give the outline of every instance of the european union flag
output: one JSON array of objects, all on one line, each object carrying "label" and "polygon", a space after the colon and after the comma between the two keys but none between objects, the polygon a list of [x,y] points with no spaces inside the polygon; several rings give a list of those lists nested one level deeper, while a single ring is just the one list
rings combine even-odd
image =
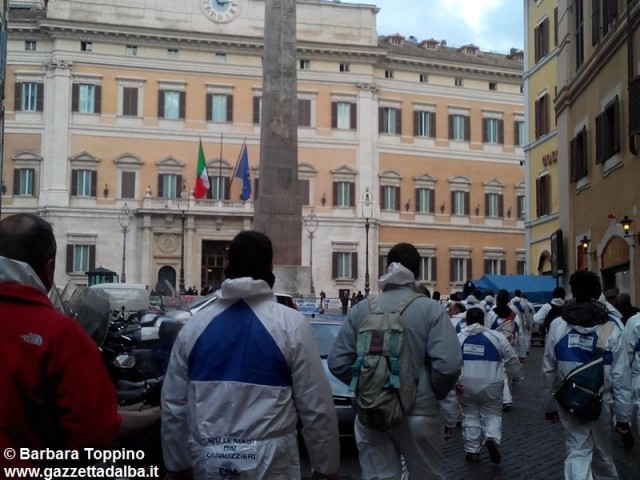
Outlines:
[{"label": "european union flag", "polygon": [[242,180],[242,192],[239,198],[243,201],[246,201],[250,199],[252,190],[251,184],[249,164],[246,144],[244,142],[240,153],[239,162],[236,170],[235,177]]}]

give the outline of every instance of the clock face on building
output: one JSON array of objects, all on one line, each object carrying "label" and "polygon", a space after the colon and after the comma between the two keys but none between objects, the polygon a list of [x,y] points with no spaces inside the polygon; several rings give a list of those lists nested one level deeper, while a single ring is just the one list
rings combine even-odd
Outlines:
[{"label": "clock face on building", "polygon": [[231,21],[238,16],[240,7],[240,0],[200,0],[202,9],[206,16],[211,20],[218,23],[226,23]]}]

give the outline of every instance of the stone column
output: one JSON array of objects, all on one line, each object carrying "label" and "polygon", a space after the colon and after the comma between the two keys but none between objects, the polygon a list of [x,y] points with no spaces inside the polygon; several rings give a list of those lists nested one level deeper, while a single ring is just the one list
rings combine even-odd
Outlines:
[{"label": "stone column", "polygon": [[297,128],[296,29],[296,0],[265,0],[265,36],[264,41],[260,163],[260,192],[256,202],[254,228],[268,235],[272,239],[274,250],[274,265],[301,265],[302,200],[298,191]]}]

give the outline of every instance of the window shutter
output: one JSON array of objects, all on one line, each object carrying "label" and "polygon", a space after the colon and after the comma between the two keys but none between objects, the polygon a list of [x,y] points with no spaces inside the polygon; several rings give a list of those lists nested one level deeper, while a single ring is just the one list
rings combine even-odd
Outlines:
[{"label": "window shutter", "polygon": [[541,211],[541,179],[537,177],[536,182],[536,215],[538,218],[542,216]]},{"label": "window shutter", "polygon": [[355,205],[355,183],[351,183],[353,182],[349,183],[349,205],[350,207],[354,207]]},{"label": "window shutter", "polygon": [[381,184],[379,191],[380,193],[381,209],[386,209],[387,203],[385,196],[385,187],[382,185]]},{"label": "window shutter", "polygon": [[379,133],[387,133],[385,127],[385,112],[384,107],[379,107],[378,111],[379,115],[378,121],[379,125]]},{"label": "window shutter", "polygon": [[357,129],[357,102],[356,104],[355,102],[350,104],[350,127],[353,131]]},{"label": "window shutter", "polygon": [[540,27],[538,26],[534,28],[534,59],[536,63],[541,57],[540,54]]},{"label": "window shutter", "polygon": [[299,192],[303,205],[310,205],[310,181],[305,179],[301,180],[298,180]]},{"label": "window shutter", "polygon": [[584,176],[587,176],[589,171],[588,152],[588,138],[586,126],[583,126],[580,136],[581,156],[580,154],[579,160],[581,163],[581,168],[583,171]]},{"label": "window shutter", "polygon": [[464,203],[465,201],[464,210],[464,214],[467,216],[469,216],[470,208],[470,192],[464,192]]},{"label": "window shutter", "polygon": [[164,197],[164,191],[163,187],[164,185],[163,178],[164,180],[164,176],[163,174],[159,174],[158,177],[158,198],[160,198]]},{"label": "window shutter", "polygon": [[394,188],[395,192],[395,210],[400,211],[401,211],[401,189],[399,186]]},{"label": "window shutter", "polygon": [[485,193],[485,216],[489,216],[490,209],[490,195],[487,193]]},{"label": "window shutter", "polygon": [[337,126],[337,102],[332,102],[331,105],[331,128],[336,130]]},{"label": "window shutter", "polygon": [[420,195],[421,189],[416,188],[415,191],[415,209],[413,209],[417,212],[419,212],[421,211],[420,204]]},{"label": "window shutter", "polygon": [[310,126],[310,101],[305,99],[297,99],[298,113],[298,126]]},{"label": "window shutter", "polygon": [[554,22],[554,46],[558,46],[558,7],[555,7],[554,10],[553,14]]},{"label": "window shutter", "polygon": [[433,189],[429,189],[429,208],[428,212],[433,214],[435,211],[435,190]]},{"label": "window shutter", "polygon": [[464,138],[466,142],[470,141],[470,117],[468,116],[464,116]]},{"label": "window shutter", "polygon": [[454,138],[454,116],[450,114],[448,117],[448,121],[449,135],[448,137],[450,140]]},{"label": "window shutter", "polygon": [[490,274],[492,273],[490,269],[491,267],[491,261],[488,259],[484,259],[484,273],[486,274]]},{"label": "window shutter", "polygon": [[72,196],[77,196],[78,194],[78,170],[72,170],[72,182],[71,188]]},{"label": "window shutter", "polygon": [[[182,175],[176,175],[176,198],[180,198],[181,197],[182,187]],[[225,186],[224,179],[226,179],[227,178],[223,178],[222,187],[224,190]],[[224,195],[224,191],[223,194],[222,198],[225,199]]]},{"label": "window shutter", "polygon": [[101,114],[101,85],[96,85],[95,88],[94,102],[94,106],[93,113]]},{"label": "window shutter", "polygon": [[332,278],[335,279],[337,278],[338,270],[338,253],[333,251],[332,256]]},{"label": "window shutter", "polygon": [[487,143],[488,141],[488,120],[487,118],[483,118],[482,121],[482,129],[483,139],[483,143]]},{"label": "window shutter", "polygon": [[596,45],[599,41],[600,21],[600,0],[592,0],[592,45]]},{"label": "window shutter", "polygon": [[502,194],[501,194],[499,195],[498,196],[498,216],[502,218],[504,218],[504,198]]},{"label": "window shutter", "polygon": [[541,133],[546,135],[549,131],[549,97],[546,93],[542,98],[542,105],[541,116],[542,124],[543,128]]},{"label": "window shutter", "polygon": [[456,280],[455,275],[455,269],[456,259],[454,258],[450,258],[450,276],[449,280],[452,282]]},{"label": "window shutter", "polygon": [[333,206],[337,206],[338,204],[338,182],[333,182]]},{"label": "window shutter", "polygon": [[542,54],[543,56],[547,55],[547,54],[549,50],[549,21],[547,16],[542,23],[542,43],[543,41],[542,48]]},{"label": "window shutter", "polygon": [[514,129],[514,146],[516,146],[516,147],[520,145],[520,134],[519,123],[518,121],[514,121],[513,125]]},{"label": "window shutter", "polygon": [[97,171],[91,171],[91,196],[96,198],[97,194]]},{"label": "window shutter", "polygon": [[66,272],[68,273],[73,272],[73,256],[74,246],[69,244],[66,247]]},{"label": "window shutter", "polygon": [[431,258],[431,281],[436,281],[437,279],[437,259],[434,255]]},{"label": "window shutter", "polygon": [[456,193],[455,191],[451,191],[451,195],[450,212],[453,215],[456,211],[456,202],[455,204]]},{"label": "window shutter", "polygon": [[357,279],[358,277],[358,257],[356,252],[352,252],[350,255],[351,259],[351,278],[353,279]]},{"label": "window shutter", "polygon": [[179,103],[180,101],[179,108],[179,118],[181,119],[185,119],[186,99],[186,93],[185,91],[181,91],[179,97],[180,98]]},{"label": "window shutter", "polygon": [[414,125],[414,133],[413,131],[414,136],[419,136],[419,128],[420,116],[421,112],[417,111],[414,111],[413,117]]},{"label": "window shutter", "polygon": [[499,274],[504,275],[506,274],[506,260],[504,259],[500,259],[499,262],[500,267],[500,271]]},{"label": "window shutter", "polygon": [[620,105],[619,100],[617,94],[612,108],[613,108],[613,128],[612,151],[613,154],[620,152],[621,148],[621,137],[620,114]]},{"label": "window shutter", "polygon": [[259,190],[259,178],[255,178],[254,181],[254,191],[252,192],[254,197],[254,203],[256,199],[257,201]]},{"label": "window shutter", "polygon": [[576,146],[578,138],[577,136],[570,141],[570,183],[575,183],[577,179],[577,157]]},{"label": "window shutter", "polygon": [[14,90],[14,111],[21,111],[22,109],[21,101],[22,91],[22,83],[15,83]]},{"label": "window shutter", "polygon": [[399,135],[402,135],[402,110],[400,109],[395,109],[396,121],[397,129],[395,133]]},{"label": "window shutter", "polygon": [[253,124],[256,125],[260,123],[260,104],[261,98],[257,96],[253,96]]},{"label": "window shutter", "polygon": [[429,112],[428,116],[429,118],[429,135],[432,139],[436,137],[436,113],[434,112]]},{"label": "window shutter", "polygon": [[498,143],[502,145],[503,143],[504,145],[504,120],[500,119],[498,121]]},{"label": "window shutter", "polygon": [[227,95],[227,104],[226,121],[229,122],[233,122],[233,95]]},{"label": "window shutter", "polygon": [[79,110],[79,85],[77,84],[73,84],[72,87],[72,112],[78,112]]},{"label": "window shutter", "polygon": [[206,116],[205,120],[208,121],[212,121],[213,117],[213,94],[207,92],[206,97]]},{"label": "window shutter", "polygon": [[95,266],[96,252],[96,246],[94,245],[89,245],[89,270],[94,270]]},{"label": "window shutter", "polygon": [[472,272],[472,260],[471,258],[467,258],[466,261],[466,271],[467,275],[465,281],[471,279],[473,275]]},{"label": "window shutter", "polygon": [[541,130],[540,125],[541,121],[540,110],[540,99],[535,100],[535,135],[536,139],[540,137],[541,135]]},{"label": "window shutter", "polygon": [[604,112],[602,112],[596,116],[596,128],[595,151],[595,160],[596,164],[603,163],[604,161],[604,146],[605,116]]},{"label": "window shutter", "polygon": [[164,118],[165,116],[165,107],[164,103],[165,98],[163,90],[159,90],[158,93],[158,117],[160,118]]},{"label": "window shutter", "polygon": [[20,173],[20,169],[16,168],[13,172],[13,195],[19,195],[20,193],[20,177],[21,177]]}]

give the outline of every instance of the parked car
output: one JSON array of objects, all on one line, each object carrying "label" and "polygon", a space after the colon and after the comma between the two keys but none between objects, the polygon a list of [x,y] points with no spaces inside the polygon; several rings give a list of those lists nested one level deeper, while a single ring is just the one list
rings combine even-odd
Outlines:
[{"label": "parked car", "polygon": [[278,303],[282,304],[296,310],[298,310],[297,304],[291,295],[285,294],[276,293],[276,296]]},{"label": "parked car", "polygon": [[333,375],[329,370],[327,360],[336,338],[342,327],[342,322],[331,320],[319,320],[311,319],[310,323],[315,332],[320,354],[325,372],[330,385],[338,419],[340,436],[353,436],[354,430],[355,409],[353,407],[354,394],[349,391],[349,387]]},{"label": "parked car", "polygon": [[90,289],[103,291],[108,295],[111,310],[117,310],[122,312],[123,308],[127,317],[141,311],[151,309],[150,297],[147,291],[147,286],[143,284],[123,283],[103,283],[90,286]]}]

